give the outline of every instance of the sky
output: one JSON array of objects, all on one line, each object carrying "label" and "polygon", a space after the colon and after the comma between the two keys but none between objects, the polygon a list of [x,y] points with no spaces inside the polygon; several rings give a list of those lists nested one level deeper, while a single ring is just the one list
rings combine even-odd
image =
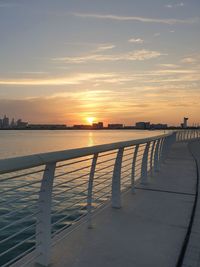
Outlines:
[{"label": "sky", "polygon": [[106,123],[123,123],[127,125],[133,125],[138,121],[150,121],[156,123],[162,122],[171,125],[179,125],[185,115],[189,118],[189,124],[200,123],[200,0],[169,1],[165,0],[41,0],[28,1],[24,0],[0,0],[0,118],[6,113],[9,117],[20,118],[31,123],[63,123],[69,125],[87,123],[87,119],[92,117],[96,121],[102,121]]}]

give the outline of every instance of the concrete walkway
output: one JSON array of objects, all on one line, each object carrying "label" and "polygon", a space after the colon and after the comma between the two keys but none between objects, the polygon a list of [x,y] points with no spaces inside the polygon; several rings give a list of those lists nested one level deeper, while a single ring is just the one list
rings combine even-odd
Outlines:
[{"label": "concrete walkway", "polygon": [[[195,208],[194,218],[191,230],[190,236],[185,255],[183,263],[183,267],[199,267],[200,265],[200,183],[199,181],[198,188],[198,196],[196,204],[196,210]],[[199,173],[200,175],[200,143],[199,141],[195,141],[191,143],[190,142],[189,147],[197,163]]]},{"label": "concrete walkway", "polygon": [[[161,167],[161,171],[149,179],[148,184],[144,186],[138,185],[136,190],[136,194],[127,193],[123,198],[122,208],[118,210],[109,207],[105,209],[93,219],[94,229],[88,229],[84,224],[57,245],[54,249],[52,257],[52,267],[124,267],[172,267],[176,265],[188,227],[195,196],[196,174],[196,168],[194,160],[189,152],[186,143],[178,143],[174,145],[171,153],[165,163]],[[195,265],[185,265],[188,267]]]}]

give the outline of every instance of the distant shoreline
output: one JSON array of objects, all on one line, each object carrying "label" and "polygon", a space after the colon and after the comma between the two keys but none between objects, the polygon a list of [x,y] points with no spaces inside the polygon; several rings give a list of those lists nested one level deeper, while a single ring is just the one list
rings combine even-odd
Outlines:
[{"label": "distant shoreline", "polygon": [[95,131],[112,130],[128,130],[149,131],[172,130],[195,130],[193,129],[199,130],[199,128],[193,127],[189,127],[185,129],[177,127],[172,127],[157,129],[141,129],[132,127],[118,128],[105,128],[107,127],[100,129],[96,129],[92,128],[82,129],[70,127],[66,128],[43,128],[39,129],[23,128],[1,128],[0,131],[49,131],[61,131],[74,130],[79,131],[81,130],[86,131],[90,130]]}]

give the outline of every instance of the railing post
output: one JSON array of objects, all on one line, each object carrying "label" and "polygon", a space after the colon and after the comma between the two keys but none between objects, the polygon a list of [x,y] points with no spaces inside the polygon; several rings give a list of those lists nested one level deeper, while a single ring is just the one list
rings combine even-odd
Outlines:
[{"label": "railing post", "polygon": [[121,172],[122,160],[123,156],[124,148],[120,148],[118,151],[117,156],[115,162],[113,174],[112,183],[112,207],[115,208],[121,208]]},{"label": "railing post", "polygon": [[154,171],[158,172],[159,170],[159,150],[161,149],[159,149],[161,141],[161,139],[157,140],[154,156]]},{"label": "railing post", "polygon": [[155,148],[156,141],[157,140],[153,141],[152,148],[151,148],[150,163],[150,172],[152,176],[153,173],[153,161],[155,150],[154,152]]},{"label": "railing post", "polygon": [[50,264],[51,248],[51,211],[52,193],[53,183],[56,165],[56,163],[52,163],[46,165],[42,180],[41,185],[38,204],[39,206],[39,211],[40,211],[37,217],[36,236],[36,252],[39,256],[36,260],[39,264],[43,266],[47,266]]},{"label": "railing post", "polygon": [[188,139],[191,140],[191,130],[189,130],[189,134],[187,135],[189,135]]},{"label": "railing post", "polygon": [[176,140],[177,141],[181,141],[181,138],[180,131],[177,131]]},{"label": "railing post", "polygon": [[192,131],[188,130],[188,140],[192,139],[191,138],[191,132]]},{"label": "railing post", "polygon": [[172,135],[172,144],[176,142],[177,138],[177,132],[174,132]]},{"label": "railing post", "polygon": [[139,146],[139,144],[135,146],[135,149],[133,155],[132,165],[131,180],[131,189],[132,193],[135,193],[135,169],[136,165],[137,157]]},{"label": "railing post", "polygon": [[189,140],[189,130],[187,130],[186,141]]},{"label": "railing post", "polygon": [[183,130],[183,140],[184,142],[187,138],[187,130]]},{"label": "railing post", "polygon": [[195,130],[193,128],[192,132],[191,137],[192,135],[192,139],[195,139]]},{"label": "railing post", "polygon": [[187,130],[183,130],[184,137],[183,140],[184,142],[187,138]]},{"label": "railing post", "polygon": [[185,141],[186,137],[186,130],[182,130],[183,135],[182,140],[183,141]]},{"label": "railing post", "polygon": [[175,141],[178,141],[176,142],[180,141],[180,132],[176,132],[176,137]]},{"label": "railing post", "polygon": [[161,162],[164,162],[165,158],[166,158],[169,146],[169,137],[165,137],[162,143],[162,147],[160,152],[160,156]]},{"label": "railing post", "polygon": [[150,146],[150,142],[147,142],[145,148],[142,160],[141,171],[141,183],[144,184],[147,182],[147,173],[148,175],[147,171],[148,173],[147,167],[148,169],[148,155]]},{"label": "railing post", "polygon": [[92,209],[92,196],[93,184],[95,172],[98,156],[98,153],[97,153],[95,154],[94,154],[91,167],[89,178],[88,187],[87,205],[88,219],[88,228],[92,228],[92,215],[91,217]]},{"label": "railing post", "polygon": [[180,129],[179,136],[179,141],[182,141],[182,133]]},{"label": "railing post", "polygon": [[183,139],[183,133],[180,129],[180,140],[178,141],[182,141]]},{"label": "railing post", "polygon": [[165,138],[161,138],[161,140],[159,150],[158,157],[159,155],[159,163],[163,162],[162,161],[162,154],[164,143]]}]

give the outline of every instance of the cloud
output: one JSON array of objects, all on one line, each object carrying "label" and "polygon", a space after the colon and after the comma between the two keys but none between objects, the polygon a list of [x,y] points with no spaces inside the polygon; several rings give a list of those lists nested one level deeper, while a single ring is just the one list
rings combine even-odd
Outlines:
[{"label": "cloud", "polygon": [[[68,90],[67,94],[73,91],[73,95],[78,89],[82,93],[82,89],[89,86],[91,88],[101,90],[105,91],[105,87],[108,90],[113,87],[113,85],[121,90],[125,86],[137,87],[142,88],[145,84],[154,85],[165,85],[169,86],[175,83],[177,84],[197,82],[198,83],[200,82],[199,73],[199,69],[194,66],[194,68],[181,68],[180,66],[172,64],[158,64],[159,69],[150,71],[137,72],[133,73],[129,72],[85,73],[79,73],[71,75],[53,78],[41,77],[34,76],[28,79],[23,77],[24,78],[0,78],[0,87],[4,89],[6,85],[12,88],[22,87],[23,88],[37,86],[40,88],[40,86],[47,86],[53,88],[57,91],[59,87],[57,86],[62,86]],[[147,55],[144,53],[137,53],[137,60],[142,60],[147,59]],[[155,55],[148,54],[148,59]],[[27,92],[27,96],[31,94]]]},{"label": "cloud", "polygon": [[165,7],[170,8],[174,7],[170,4],[167,5],[165,5]]},{"label": "cloud", "polygon": [[[38,97],[26,99],[0,99],[0,114],[6,114],[10,117],[17,117],[29,122],[30,123],[65,123],[69,121],[73,115],[73,111],[78,113],[80,111],[79,106],[80,102],[76,99],[69,96],[66,98],[57,97],[53,98],[43,97],[40,98]],[[71,119],[75,119],[74,117]]]},{"label": "cloud", "polygon": [[181,62],[184,63],[192,63],[190,64],[198,62],[198,59],[195,57],[196,58],[192,57],[186,57],[182,59]]},{"label": "cloud", "polygon": [[48,72],[44,71],[17,71],[19,72],[15,72],[19,74],[32,75],[39,75],[48,74]]},{"label": "cloud", "polygon": [[147,23],[159,23],[172,25],[175,24],[191,24],[199,22],[199,16],[198,18],[182,19],[165,19],[151,18],[136,16],[124,16],[109,14],[102,14],[84,13],[70,13],[73,15],[77,17],[84,18],[88,18],[108,20],[119,21],[135,21]]},{"label": "cloud", "polygon": [[140,44],[144,43],[144,40],[140,38],[133,38],[129,39],[130,44],[131,43],[135,43]]},{"label": "cloud", "polygon": [[116,45],[108,43],[101,43],[85,42],[66,42],[65,44],[73,46],[86,46],[91,47],[95,50],[92,51],[96,52],[110,50],[114,49],[116,46]]},{"label": "cloud", "polygon": [[82,92],[68,93],[67,91],[62,93],[55,94],[47,97],[34,97],[26,99],[0,99],[0,115],[5,113],[10,117],[20,117],[24,120],[34,123],[65,123],[69,125],[78,124],[83,122],[87,116],[94,116],[104,121],[109,119],[112,120],[117,118],[118,120],[122,113],[130,114],[131,119],[133,110],[137,113],[143,111],[144,107],[149,106],[149,104],[145,103],[143,98],[142,103],[136,98],[125,91],[117,92],[114,90],[97,91],[91,90],[83,90]]},{"label": "cloud", "polygon": [[[15,114],[15,116],[34,123],[58,123],[75,124],[84,123],[84,118],[90,115],[95,117],[105,122],[120,121],[126,123],[133,120],[132,114],[134,114],[134,118],[140,119],[149,117],[150,121],[159,119],[168,121],[172,118],[179,117],[182,111],[173,109],[180,102],[180,106],[185,103],[188,107],[188,111],[193,112],[192,115],[198,119],[198,105],[194,110],[194,102],[200,97],[199,86],[200,79],[198,69],[176,67],[171,64],[162,64],[162,69],[157,69],[149,71],[121,72],[102,74],[85,74],[86,87],[81,84],[79,86],[61,87],[57,87],[44,97],[32,97],[20,99],[8,99],[1,97],[0,102],[0,115],[5,113],[11,117]],[[99,84],[98,89],[91,86],[97,81]],[[28,87],[28,83],[24,90],[30,91]],[[21,81],[17,80],[17,85],[21,85]],[[82,83],[83,79],[77,81]],[[77,74],[79,77],[84,74]],[[52,85],[50,80],[48,85]],[[93,77],[91,80],[87,77]],[[70,76],[71,78],[76,76]]]},{"label": "cloud", "polygon": [[44,85],[42,86],[71,85],[75,85],[80,84],[86,81],[98,81],[113,77],[113,73],[82,73],[74,75],[64,77],[48,78],[42,78],[38,79],[34,78],[26,79],[25,78],[21,79],[1,79],[0,77],[0,87],[1,85],[14,86],[39,86]]},{"label": "cloud", "polygon": [[175,4],[169,4],[165,5],[165,7],[170,8],[184,7],[186,5],[182,2]]},{"label": "cloud", "polygon": [[103,51],[110,50],[116,47],[115,45],[111,44],[104,44],[100,45],[97,49],[97,51]]},{"label": "cloud", "polygon": [[178,68],[181,66],[174,64],[160,64],[159,66],[163,67],[172,68]]},{"label": "cloud", "polygon": [[143,49],[141,50],[137,50],[135,51],[122,54],[102,55],[104,54],[92,54],[84,56],[74,57],[69,57],[53,58],[54,61],[63,61],[67,63],[73,63],[77,64],[81,63],[85,63],[89,61],[103,62],[108,61],[114,62],[117,61],[142,61],[151,59],[156,58],[165,55],[167,55],[157,51]]}]

